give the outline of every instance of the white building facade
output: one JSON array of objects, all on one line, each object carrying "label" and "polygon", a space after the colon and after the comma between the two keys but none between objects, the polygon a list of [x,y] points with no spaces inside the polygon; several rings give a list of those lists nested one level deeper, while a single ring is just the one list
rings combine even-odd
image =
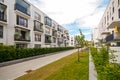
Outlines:
[{"label": "white building facade", "polygon": [[99,29],[98,33],[101,35],[98,35],[98,39],[103,43],[110,43],[111,47],[112,45],[116,46],[120,46],[120,0],[110,0],[109,4],[106,9],[102,17],[102,19],[101,19],[99,24],[97,28]]},{"label": "white building facade", "polygon": [[75,41],[75,36],[74,35],[70,35],[69,47],[70,46],[75,47],[76,46]]},{"label": "white building facade", "polygon": [[12,45],[17,47],[18,48],[28,48],[51,47],[68,46],[69,46],[69,37],[68,30],[67,30],[56,22],[56,21],[53,20],[48,16],[40,10],[26,0],[0,0],[0,44],[8,45]]}]

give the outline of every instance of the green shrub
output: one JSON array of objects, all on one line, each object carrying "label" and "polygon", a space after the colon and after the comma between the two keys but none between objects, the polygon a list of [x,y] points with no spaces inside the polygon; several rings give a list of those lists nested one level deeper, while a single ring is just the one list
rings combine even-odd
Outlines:
[{"label": "green shrub", "polygon": [[120,75],[119,77],[120,73],[120,65],[113,63],[109,63],[109,56],[108,49],[106,47],[102,47],[102,48],[98,50],[97,48],[92,47],[90,48],[91,52],[95,65],[96,71],[97,69],[98,76],[98,80],[120,80]]},{"label": "green shrub", "polygon": [[17,59],[25,58],[39,55],[52,53],[55,52],[67,50],[73,49],[75,47],[61,47],[47,48],[31,48],[21,49],[17,49],[11,46],[8,46],[0,45],[0,62],[3,62]]}]

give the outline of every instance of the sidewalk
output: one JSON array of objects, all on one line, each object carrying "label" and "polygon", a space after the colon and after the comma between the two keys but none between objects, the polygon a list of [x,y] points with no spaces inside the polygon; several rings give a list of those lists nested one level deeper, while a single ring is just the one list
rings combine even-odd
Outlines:
[{"label": "sidewalk", "polygon": [[77,49],[73,49],[75,50],[71,50],[58,53],[53,55],[49,55],[44,57],[39,58],[27,61],[15,64],[3,67],[0,67],[0,80],[13,80],[18,77],[23,75],[26,74],[26,71],[31,70],[35,70],[46,65],[55,61],[59,59],[69,55],[77,51]]},{"label": "sidewalk", "polygon": [[89,51],[89,80],[97,80],[97,72],[95,70],[95,66],[93,62],[91,53]]}]

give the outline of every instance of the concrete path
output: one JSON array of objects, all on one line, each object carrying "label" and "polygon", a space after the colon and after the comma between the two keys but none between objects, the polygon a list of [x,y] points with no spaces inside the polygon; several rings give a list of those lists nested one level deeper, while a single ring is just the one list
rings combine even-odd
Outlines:
[{"label": "concrete path", "polygon": [[52,55],[51,55],[44,57],[39,58],[27,61],[16,64],[10,65],[11,66],[0,67],[0,80],[13,80],[18,77],[23,75],[26,74],[26,71],[31,70],[35,70],[46,65],[59,59],[71,54],[77,51],[77,49],[73,49],[75,50],[71,50],[62,52]]},{"label": "concrete path", "polygon": [[93,62],[91,53],[89,53],[89,80],[97,80],[97,72],[95,70],[95,66]]}]

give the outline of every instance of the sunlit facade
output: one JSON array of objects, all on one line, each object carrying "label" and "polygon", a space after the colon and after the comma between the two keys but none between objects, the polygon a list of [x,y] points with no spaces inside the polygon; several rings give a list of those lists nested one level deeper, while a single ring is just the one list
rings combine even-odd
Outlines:
[{"label": "sunlit facade", "polygon": [[102,17],[102,19],[101,19],[99,24],[97,28],[99,29],[98,33],[101,34],[97,36],[97,39],[104,44],[107,43],[108,43],[112,46],[120,46],[120,0],[110,0],[109,4],[106,9]]},{"label": "sunlit facade", "polygon": [[48,16],[40,10],[26,0],[0,0],[0,44],[8,45],[12,45],[18,48],[32,48],[37,47],[35,48],[44,47],[52,47],[65,46],[69,46],[69,35],[68,30],[67,30],[56,22],[56,21],[53,20]]}]

